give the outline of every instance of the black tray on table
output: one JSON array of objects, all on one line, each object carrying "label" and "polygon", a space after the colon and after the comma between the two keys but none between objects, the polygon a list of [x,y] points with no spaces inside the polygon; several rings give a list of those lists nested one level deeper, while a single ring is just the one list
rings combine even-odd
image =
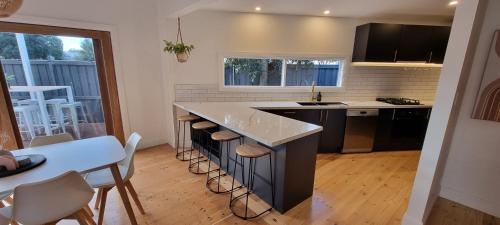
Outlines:
[{"label": "black tray on table", "polygon": [[36,154],[32,154],[34,155],[30,155],[16,156],[16,159],[23,157],[28,157],[31,161],[29,164],[21,166],[15,170],[10,171],[6,170],[0,170],[0,178],[10,176],[24,172],[32,169],[37,167],[42,164],[46,161],[46,158],[42,155]]}]

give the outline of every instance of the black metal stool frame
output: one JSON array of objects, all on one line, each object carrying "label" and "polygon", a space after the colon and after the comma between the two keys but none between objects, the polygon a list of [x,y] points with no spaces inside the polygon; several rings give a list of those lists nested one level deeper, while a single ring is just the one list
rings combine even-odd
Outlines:
[{"label": "black metal stool frame", "polygon": [[[267,212],[269,212],[273,209],[275,200],[275,190],[273,176],[272,157],[272,153],[269,153],[270,172],[272,195],[272,204],[270,208],[263,211],[253,216],[249,217],[248,214],[248,201],[249,195],[253,193],[253,188],[255,175],[256,159],[258,158],[249,158],[250,162],[248,176],[247,191],[244,193],[233,198],[233,191],[231,191],[230,203],[229,207],[233,214],[238,217],[245,220],[257,218]],[[239,199],[245,197],[246,197],[245,210],[245,215],[243,216],[236,213],[233,207],[234,202],[238,201]],[[244,174],[244,158],[247,158],[240,155],[242,175]],[[236,173],[236,164],[238,158],[238,154],[236,154],[235,163],[235,175]],[[234,190],[234,186],[235,176],[233,176],[232,186],[232,190]],[[245,181],[244,177],[242,177],[242,182],[244,186]],[[260,156],[259,158],[264,156]]]},{"label": "black metal stool frame", "polygon": [[[181,161],[187,161],[190,159],[185,158],[185,152],[190,152],[190,155],[192,155],[193,149],[193,144],[194,142],[192,140],[192,145],[190,149],[188,150],[185,149],[186,130],[186,122],[192,123],[189,121],[181,121],[183,122],[183,139],[182,150],[183,151],[179,152],[180,140],[180,132],[181,126],[180,128],[181,122],[179,119],[178,122],[177,139],[176,154],[176,158]],[[180,158],[180,154],[182,154],[182,158]]]},{"label": "black metal stool frame", "polygon": [[[239,139],[239,144],[241,145],[243,141],[242,140],[243,137],[238,137],[230,140],[218,141],[220,142],[219,149],[219,155],[218,159],[219,163],[219,168],[212,170],[210,170],[211,164],[211,155],[209,152],[209,160],[207,177],[206,186],[209,190],[217,194],[227,193],[231,192],[235,189],[238,189],[242,187],[243,186],[241,186],[234,188],[234,185],[231,189],[222,191],[220,189],[220,180],[222,176],[226,176],[229,172],[229,159],[230,145],[231,141],[233,141],[237,139]],[[226,143],[226,169],[224,174],[221,174],[222,162],[222,154],[224,142]],[[217,190],[210,189],[210,185],[213,180],[217,179]],[[214,172],[218,172],[218,176],[210,177],[210,173]],[[234,173],[236,174],[236,166],[234,169]],[[242,178],[244,174],[242,169],[242,171]]]},{"label": "black metal stool frame", "polygon": [[[198,146],[198,155],[197,157],[193,159],[192,156],[193,154],[190,155],[188,170],[192,173],[195,174],[206,174],[209,172],[200,172],[199,166],[201,162],[204,162],[210,160],[203,157],[201,152],[205,150],[204,146],[203,148],[203,143],[198,143],[200,142],[204,142],[200,140],[202,136],[207,136],[209,137],[211,133],[208,130],[213,128],[206,128],[208,129],[195,130],[194,129],[193,134],[199,132],[204,132],[208,134],[209,135],[201,135],[198,133],[194,139],[193,139],[196,146]],[[192,171],[192,169],[196,164],[197,168],[196,171]],[[210,151],[208,150],[207,149],[208,153],[207,153],[210,157]],[[197,160],[197,161],[193,163],[193,160]]]}]

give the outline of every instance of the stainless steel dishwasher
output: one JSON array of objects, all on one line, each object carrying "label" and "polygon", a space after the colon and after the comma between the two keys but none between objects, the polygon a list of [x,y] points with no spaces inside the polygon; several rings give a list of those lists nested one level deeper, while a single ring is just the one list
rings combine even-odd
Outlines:
[{"label": "stainless steel dishwasher", "polygon": [[354,153],[371,152],[373,148],[374,139],[377,125],[377,121],[379,113],[379,109],[347,109],[347,116],[345,133],[344,142],[342,153]]}]

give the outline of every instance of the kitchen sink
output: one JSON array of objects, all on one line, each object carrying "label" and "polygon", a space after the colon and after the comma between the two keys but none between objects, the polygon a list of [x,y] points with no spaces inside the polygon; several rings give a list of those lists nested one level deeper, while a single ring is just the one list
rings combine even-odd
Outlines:
[{"label": "kitchen sink", "polygon": [[344,103],[340,102],[296,102],[300,105],[305,106],[321,106],[338,105],[345,105]]}]

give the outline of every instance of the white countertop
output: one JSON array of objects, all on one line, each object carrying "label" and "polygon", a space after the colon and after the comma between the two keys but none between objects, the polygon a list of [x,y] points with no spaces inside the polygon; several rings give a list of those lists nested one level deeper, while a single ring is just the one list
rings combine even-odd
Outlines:
[{"label": "white countertop", "polygon": [[177,102],[173,104],[184,110],[200,116],[217,124],[261,143],[270,147],[276,146],[322,131],[322,127],[276,115],[252,108],[254,104],[247,102],[207,102],[203,103],[187,102]]},{"label": "white countertop", "polygon": [[184,110],[195,114],[245,136],[271,147],[279,145],[322,131],[323,127],[268,113],[258,109],[328,109],[373,108],[427,108],[432,107],[432,102],[422,102],[422,105],[403,106],[395,105],[374,101],[346,101],[339,105],[311,106],[304,106],[300,105],[296,102],[176,102],[174,105]]}]

